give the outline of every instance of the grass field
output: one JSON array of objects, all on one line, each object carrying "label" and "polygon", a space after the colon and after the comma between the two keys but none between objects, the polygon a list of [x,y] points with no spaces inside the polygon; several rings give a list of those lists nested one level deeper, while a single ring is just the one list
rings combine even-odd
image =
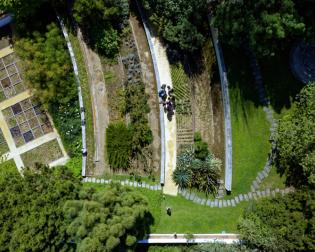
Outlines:
[{"label": "grass field", "polygon": [[73,48],[77,63],[78,67],[79,75],[81,84],[82,94],[85,110],[86,133],[87,149],[87,170],[93,169],[94,144],[94,135],[93,120],[91,100],[90,90],[89,86],[87,73],[85,67],[84,59],[81,50],[79,42],[76,36],[70,33],[69,37]]},{"label": "grass field", "polygon": [[63,155],[58,142],[55,138],[55,140],[50,141],[39,146],[27,152],[22,154],[21,157],[25,167],[32,167],[37,163],[49,164],[49,163],[58,159],[62,157]]},{"label": "grass field", "polygon": [[[231,233],[237,231],[237,222],[243,210],[247,205],[249,203],[242,203],[235,207],[219,208],[211,208],[206,206],[202,206],[187,200],[180,196],[175,197],[169,196],[163,197],[160,191],[153,191],[141,188],[133,188],[138,191],[148,199],[150,211],[155,221],[151,227],[151,233],[213,233],[225,231]],[[101,190],[106,188],[106,186],[98,184],[91,184],[89,183],[84,186],[91,186]],[[172,207],[172,212],[171,216],[166,215],[166,207]]]},{"label": "grass field", "polygon": [[268,141],[270,135],[269,130],[270,126],[262,106],[258,103],[258,98],[247,60],[245,56],[239,52],[232,51],[227,48],[224,52],[228,74],[230,98],[232,130],[233,162],[232,194],[244,193],[250,190],[250,185],[255,178],[258,172],[262,170],[267,160],[268,153],[270,149],[270,145]]}]

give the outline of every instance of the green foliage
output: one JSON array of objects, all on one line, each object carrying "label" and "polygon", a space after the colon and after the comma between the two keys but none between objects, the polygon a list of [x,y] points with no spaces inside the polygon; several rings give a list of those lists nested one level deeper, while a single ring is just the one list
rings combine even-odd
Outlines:
[{"label": "green foliage", "polygon": [[182,0],[168,0],[164,1],[148,0],[141,0],[150,17],[151,22],[156,26],[159,33],[164,39],[173,44],[186,51],[194,51],[201,48],[205,41],[205,36],[204,38],[207,16],[207,0],[196,0],[192,1]]},{"label": "green foliage", "polygon": [[300,17],[298,17],[294,4],[292,0],[251,0],[249,1],[222,1],[217,8],[215,18],[215,24],[219,29],[223,38],[223,40],[231,45],[238,47],[245,43],[247,44],[261,56],[273,55],[276,49],[283,48],[286,43],[304,32],[305,26]]},{"label": "green foliage", "polygon": [[110,58],[112,58],[116,55],[117,55],[119,48],[119,36],[117,30],[115,30],[111,27],[107,30],[103,30],[100,35],[100,38],[98,39],[97,40],[96,46],[101,53]]},{"label": "green foliage", "polygon": [[202,140],[200,132],[195,132],[194,137],[194,147],[195,157],[198,159],[205,160],[209,154],[208,146],[206,142],[202,141]]},{"label": "green foliage", "polygon": [[108,189],[97,192],[88,188],[80,195],[80,199],[68,201],[64,206],[64,210],[67,220],[71,222],[67,229],[67,234],[76,242],[78,251],[113,251],[119,246],[120,248],[127,247],[132,247],[136,241],[136,237],[141,237],[144,233],[148,232],[147,225],[150,221],[147,203],[144,197],[128,188],[117,185],[111,185]]},{"label": "green foliage", "polygon": [[106,131],[106,147],[108,155],[108,160],[111,167],[115,169],[119,168],[128,169],[130,165],[130,159],[132,152],[132,145],[133,131],[131,127],[127,127],[124,123],[110,123]]},{"label": "green foliage", "polygon": [[197,189],[198,191],[203,192],[207,195],[211,193],[211,194],[216,195],[219,184],[221,161],[213,156],[212,154],[208,154],[205,159],[201,159],[197,158],[196,154],[192,148],[184,150],[179,156],[178,155],[176,168],[173,174],[173,179],[177,186],[178,185],[180,189],[193,188]]},{"label": "green foliage", "polygon": [[131,122],[130,126],[132,127],[133,131],[132,143],[133,155],[141,154],[144,147],[148,146],[153,140],[153,136],[150,128],[148,124],[147,114],[150,112],[150,108],[147,103],[148,96],[145,92],[144,83],[138,83],[136,84],[128,84],[126,88],[125,95],[126,105],[125,112],[130,115]]},{"label": "green foliage", "polygon": [[79,153],[81,148],[81,125],[78,100],[77,95],[77,90],[73,76],[72,68],[69,55],[59,28],[53,23],[47,26],[47,33],[34,32],[30,37],[22,38],[17,38],[14,47],[21,61],[25,83],[33,92],[36,98],[42,103],[44,107],[48,109],[53,118],[56,127],[61,135],[62,139],[69,154],[72,156]]},{"label": "green foliage", "polygon": [[53,169],[42,166],[37,166],[34,171],[28,170],[24,170],[24,178],[17,173],[0,174],[4,177],[0,181],[0,227],[1,231],[0,236],[0,240],[1,250],[6,251],[53,251],[65,249],[71,250],[66,243],[61,243],[66,237],[65,231],[68,223],[63,217],[62,207],[65,201],[76,197],[79,184],[79,180],[74,179],[71,172],[61,167]]},{"label": "green foliage", "polygon": [[245,211],[242,219],[240,220],[238,228],[241,235],[241,239],[244,239],[248,247],[262,251],[313,251],[315,248],[314,236],[315,230],[314,214],[315,202],[315,192],[303,189],[303,191],[298,191],[282,197],[280,196],[270,199],[265,199],[253,204]]},{"label": "green foliage", "polygon": [[102,53],[108,57],[113,57],[117,54],[119,47],[119,43],[120,39],[119,34],[121,30],[127,22],[129,13],[129,4],[128,0],[119,0],[115,1],[107,0],[90,1],[86,0],[74,0],[73,13],[74,17],[78,24],[82,27],[84,32],[87,36],[90,42],[98,48],[100,53]]},{"label": "green foliage", "polygon": [[76,90],[71,65],[70,58],[67,52],[64,40],[57,25],[53,23],[47,26],[47,32],[43,34],[36,32],[33,33],[32,37],[27,38],[17,39],[14,46],[16,52],[21,60],[21,61],[25,83],[34,93],[41,103],[47,107],[50,102],[57,102],[61,104],[68,104],[76,94]]},{"label": "green foliage", "polygon": [[287,179],[287,184],[297,186],[308,185],[314,188],[315,184],[315,103],[315,84],[309,84],[308,86],[304,87],[298,96],[293,108],[280,122],[278,130],[277,146],[278,152],[276,161],[278,170],[281,174],[285,174]]}]

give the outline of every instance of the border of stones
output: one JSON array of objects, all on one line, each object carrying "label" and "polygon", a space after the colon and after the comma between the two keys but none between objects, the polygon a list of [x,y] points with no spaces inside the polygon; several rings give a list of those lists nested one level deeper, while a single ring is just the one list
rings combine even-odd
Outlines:
[{"label": "border of stones", "polygon": [[81,124],[82,136],[82,167],[81,174],[84,178],[86,175],[86,164],[87,160],[86,137],[85,118],[85,114],[84,112],[85,110],[82,96],[81,85],[78,69],[75,56],[72,47],[71,43],[69,39],[68,33],[64,24],[61,18],[57,15],[57,18],[62,29],[63,34],[67,44],[67,46],[70,56],[73,67],[73,69],[75,76],[78,92],[79,103],[80,107]]},{"label": "border of stones", "polygon": [[[137,0],[135,0],[136,4],[141,17],[141,18],[145,32],[149,47],[153,64],[157,86],[157,90],[160,90],[161,88],[160,74],[158,69],[156,57],[153,46],[151,33],[149,29],[147,24],[147,20]],[[160,111],[160,125],[161,151],[160,172],[160,181],[161,185],[164,185],[165,181],[165,131],[164,116],[164,112],[162,107],[161,106],[159,107]]]},{"label": "border of stones", "polygon": [[162,189],[161,185],[159,184],[151,185],[145,182],[143,182],[131,181],[127,179],[125,180],[117,180],[107,179],[103,179],[92,177],[86,177],[81,181],[84,183],[88,183],[105,184],[118,183],[122,185],[123,186],[128,186],[132,187],[145,188],[151,190],[157,191],[161,191]]}]

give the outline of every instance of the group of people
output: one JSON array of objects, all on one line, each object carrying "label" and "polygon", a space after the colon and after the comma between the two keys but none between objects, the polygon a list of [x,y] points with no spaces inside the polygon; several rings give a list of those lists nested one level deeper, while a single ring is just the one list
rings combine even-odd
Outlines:
[{"label": "group of people", "polygon": [[160,105],[161,104],[162,104],[164,108],[165,113],[166,113],[171,116],[172,115],[174,114],[175,104],[175,97],[173,88],[165,84],[164,83],[161,87],[161,89],[159,92],[159,96],[161,99]]}]

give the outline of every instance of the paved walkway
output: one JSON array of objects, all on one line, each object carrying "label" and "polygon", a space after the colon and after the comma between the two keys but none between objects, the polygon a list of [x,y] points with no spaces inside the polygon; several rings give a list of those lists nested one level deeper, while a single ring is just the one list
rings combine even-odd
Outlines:
[{"label": "paved walkway", "polygon": [[[163,190],[164,193],[170,195],[177,195],[177,187],[172,179],[172,174],[176,167],[176,133],[176,114],[173,115],[171,119],[167,118],[167,114],[164,112],[165,136],[165,182]],[[160,79],[161,83],[173,87],[172,82],[169,62],[167,56],[165,49],[158,38],[153,38],[153,44],[155,52],[157,63],[158,69],[159,67]]]},{"label": "paved walkway", "polygon": [[240,242],[238,234],[192,234],[192,236],[187,238],[187,234],[149,234],[146,239],[140,240],[136,243],[141,244],[182,244],[193,243],[191,244],[200,243],[222,243],[229,244],[238,243]]}]

